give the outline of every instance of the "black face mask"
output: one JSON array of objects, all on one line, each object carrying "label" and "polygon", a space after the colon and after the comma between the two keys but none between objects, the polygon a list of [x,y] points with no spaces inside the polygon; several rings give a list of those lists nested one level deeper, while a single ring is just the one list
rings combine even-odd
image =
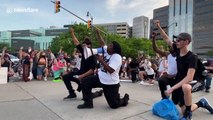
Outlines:
[{"label": "black face mask", "polygon": [[42,55],[42,57],[47,57],[44,55]]}]

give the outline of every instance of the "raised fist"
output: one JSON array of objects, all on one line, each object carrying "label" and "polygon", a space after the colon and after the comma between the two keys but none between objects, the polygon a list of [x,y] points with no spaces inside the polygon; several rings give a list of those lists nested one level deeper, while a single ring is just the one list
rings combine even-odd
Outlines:
[{"label": "raised fist", "polygon": [[157,33],[156,32],[152,32],[151,38],[152,37],[153,38],[157,36]]},{"label": "raised fist", "polygon": [[70,31],[70,32],[74,32],[74,30],[71,26]]},{"label": "raised fist", "polygon": [[160,25],[160,21],[158,20],[154,20],[154,24],[157,26],[158,25]]}]

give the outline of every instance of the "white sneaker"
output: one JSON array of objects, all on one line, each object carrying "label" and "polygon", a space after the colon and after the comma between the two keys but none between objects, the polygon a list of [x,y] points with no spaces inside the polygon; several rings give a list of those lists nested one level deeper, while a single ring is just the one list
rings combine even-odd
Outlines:
[{"label": "white sneaker", "polygon": [[29,80],[32,80],[33,79],[33,75],[31,71],[30,74],[28,77]]},{"label": "white sneaker", "polygon": [[47,77],[44,77],[44,81],[47,81]]},{"label": "white sneaker", "polygon": [[144,83],[142,80],[139,84],[143,85]]},{"label": "white sneaker", "polygon": [[138,84],[145,85],[153,85],[155,84],[150,84],[143,81],[142,81]]}]

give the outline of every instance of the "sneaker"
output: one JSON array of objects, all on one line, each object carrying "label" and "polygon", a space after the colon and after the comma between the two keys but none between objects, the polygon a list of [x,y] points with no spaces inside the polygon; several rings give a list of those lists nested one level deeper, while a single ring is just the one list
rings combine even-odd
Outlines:
[{"label": "sneaker", "polygon": [[141,81],[139,84],[143,85],[144,83],[144,81]]},{"label": "sneaker", "polygon": [[68,96],[63,99],[65,100],[75,98],[77,97],[75,93],[74,94],[68,95]]},{"label": "sneaker", "polygon": [[142,81],[138,84],[145,85],[155,85],[153,84],[147,83],[143,81]]},{"label": "sneaker", "polygon": [[206,93],[210,93],[210,89],[206,89],[205,91]]},{"label": "sneaker", "polygon": [[76,90],[79,92],[81,92],[82,91],[81,84],[79,84]]},{"label": "sneaker", "polygon": [[183,116],[180,120],[192,120],[192,112],[189,111],[185,111],[184,115]]},{"label": "sneaker", "polygon": [[103,92],[103,90],[100,90],[96,92],[100,95],[98,96],[102,96]]},{"label": "sneaker", "polygon": [[94,98],[102,96],[103,92],[103,90],[98,90],[100,91],[97,91],[93,93],[92,94],[92,98]]},{"label": "sneaker", "polygon": [[211,105],[209,103],[206,98],[202,98],[202,100],[201,98],[199,102],[203,105],[201,107],[205,108],[206,109],[212,114],[213,114],[213,109]]},{"label": "sneaker", "polygon": [[77,106],[78,109],[82,109],[89,108],[89,109],[93,108],[93,102],[91,101],[86,101],[88,102],[84,102],[83,104]]},{"label": "sneaker", "polygon": [[47,77],[44,77],[44,81],[47,81]]},{"label": "sneaker", "polygon": [[128,104],[129,99],[129,95],[126,93],[123,98],[124,101],[123,106],[127,106]]},{"label": "sneaker", "polygon": [[55,79],[51,81],[55,82],[62,82],[64,80],[58,79]]}]

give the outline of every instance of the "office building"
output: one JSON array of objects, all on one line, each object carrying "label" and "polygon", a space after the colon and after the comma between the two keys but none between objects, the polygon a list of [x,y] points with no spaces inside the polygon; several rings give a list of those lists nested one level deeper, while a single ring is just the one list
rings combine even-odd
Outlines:
[{"label": "office building", "polygon": [[192,42],[190,45],[190,50],[197,54],[201,57],[207,57],[207,55],[208,51],[212,50],[213,39],[213,30],[212,32],[213,26],[212,27],[213,21],[213,1],[211,0],[169,0],[169,24],[173,24],[177,23],[177,26],[174,25],[169,28],[169,35],[172,40],[172,35],[177,35],[182,32],[186,32],[192,35]]},{"label": "office building", "polygon": [[213,0],[194,0],[194,3],[193,8],[194,6],[193,12],[194,10],[193,17],[193,51],[199,55],[202,56],[206,56],[207,52],[211,50],[213,50]]},{"label": "office building", "polygon": [[[157,33],[157,29],[155,25],[154,24],[154,20],[160,20],[160,23],[165,32],[168,33],[168,27],[170,27],[168,23],[169,15],[169,6],[163,6],[165,7],[158,8],[153,10],[153,19],[150,20],[150,36],[152,32],[152,31],[156,31]],[[161,39],[162,41],[162,36],[160,36],[159,33],[156,37],[156,39]]]},{"label": "office building", "polygon": [[26,50],[29,47],[31,47],[35,49],[47,49],[50,45],[52,40],[57,36],[58,36],[63,33],[68,32],[68,29],[63,28],[59,29],[55,28],[53,29],[49,29],[39,28],[41,29],[23,30],[19,30],[5,31],[1,31],[0,34],[0,42],[4,42],[9,43],[9,44],[14,50],[18,50],[22,45]]},{"label": "office building", "polygon": [[121,35],[122,37],[127,38],[129,37],[129,26],[127,22],[119,22],[117,23],[110,23],[96,24],[94,25],[97,26],[102,27],[110,33]]},{"label": "office building", "polygon": [[138,16],[140,17],[135,17],[133,20],[132,35],[132,37],[139,38],[148,38],[148,27],[149,21],[148,17],[142,16]]}]

